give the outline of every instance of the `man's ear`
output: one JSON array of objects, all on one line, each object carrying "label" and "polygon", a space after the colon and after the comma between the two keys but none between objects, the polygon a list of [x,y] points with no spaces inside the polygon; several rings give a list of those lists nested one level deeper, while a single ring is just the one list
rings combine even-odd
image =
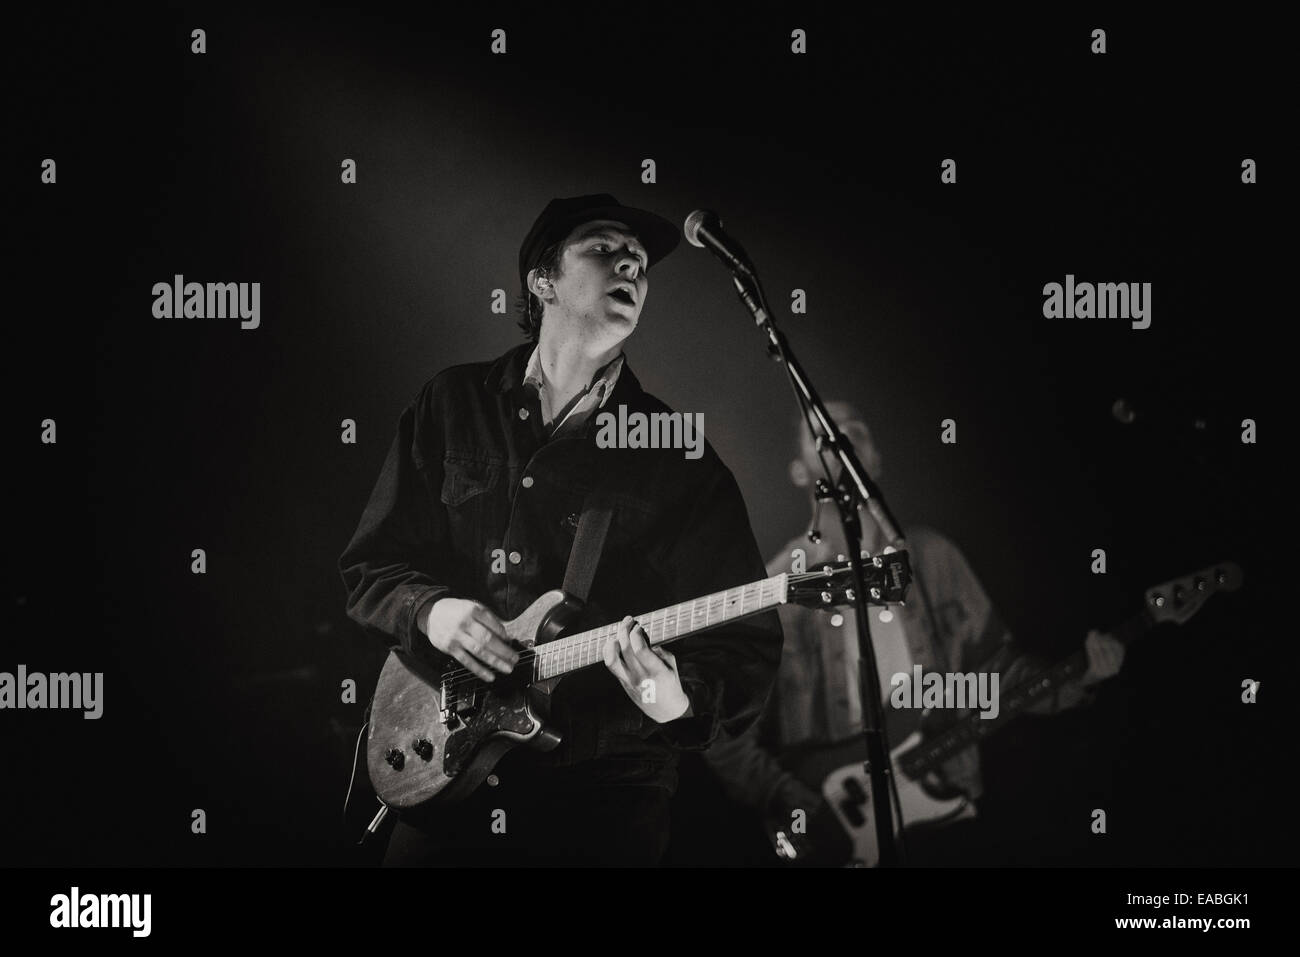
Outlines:
[{"label": "man's ear", "polygon": [[545,273],[538,268],[533,268],[527,275],[527,281],[528,289],[544,301],[549,301],[554,298],[553,286],[547,278]]},{"label": "man's ear", "polygon": [[803,461],[799,459],[792,459],[789,464],[789,474],[791,482],[797,487],[804,488],[810,485],[811,477],[807,467]]}]

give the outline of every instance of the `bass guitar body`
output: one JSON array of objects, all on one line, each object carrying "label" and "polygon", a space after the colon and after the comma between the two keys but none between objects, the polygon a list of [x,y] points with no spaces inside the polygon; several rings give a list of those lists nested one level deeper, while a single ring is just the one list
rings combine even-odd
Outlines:
[{"label": "bass guitar body", "polygon": [[[865,744],[862,738],[857,737],[840,742],[802,750],[796,757],[788,756],[785,763],[798,778],[821,792],[852,845],[852,855],[846,866],[873,867],[879,863],[879,848],[876,835],[869,779],[864,769]],[[934,780],[910,778],[899,765],[898,758],[922,743],[922,732],[913,732],[891,751],[891,763],[902,815],[901,827],[896,813],[893,820],[896,834],[903,827],[944,826],[976,815],[975,805],[961,792],[944,788]]]},{"label": "bass guitar body", "polygon": [[[851,838],[854,849],[851,866],[874,867],[879,863],[879,852],[870,800],[870,785],[860,757],[854,762],[853,757],[864,750],[863,740],[855,739],[836,756],[849,761],[831,772],[822,784],[823,794]],[[890,753],[904,827],[942,826],[976,815],[975,805],[964,794],[908,777],[894,759],[921,744],[922,736],[920,731],[913,733]],[[895,815],[895,832],[902,830]]]}]

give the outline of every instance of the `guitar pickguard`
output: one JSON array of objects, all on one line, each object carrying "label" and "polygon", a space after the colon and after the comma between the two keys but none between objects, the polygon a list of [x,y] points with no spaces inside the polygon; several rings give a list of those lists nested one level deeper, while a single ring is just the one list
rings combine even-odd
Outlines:
[{"label": "guitar pickguard", "polygon": [[502,732],[515,735],[524,740],[540,729],[540,722],[531,714],[523,689],[516,689],[513,694],[499,694],[493,688],[479,694],[481,700],[474,709],[460,716],[461,725],[448,736],[444,758],[444,771],[449,776],[456,776],[462,773],[485,740],[494,734]]}]

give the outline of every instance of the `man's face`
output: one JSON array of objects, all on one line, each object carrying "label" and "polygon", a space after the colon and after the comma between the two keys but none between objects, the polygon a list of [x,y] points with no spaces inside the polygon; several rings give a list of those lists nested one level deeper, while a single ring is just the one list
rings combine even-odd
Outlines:
[{"label": "man's face", "polygon": [[564,328],[554,330],[580,339],[593,351],[601,351],[618,345],[635,331],[648,289],[646,270],[648,256],[640,241],[625,224],[615,221],[599,220],[580,225],[569,234],[563,247],[560,275],[553,277],[553,298],[546,322],[557,321]]},{"label": "man's face", "polygon": [[[830,401],[826,403],[828,411],[853,446],[864,468],[873,479],[879,479],[881,468],[881,457],[874,443],[869,429],[856,409],[847,403],[838,401]],[[809,486],[813,478],[823,476],[822,470],[814,443],[805,426],[801,431],[801,456],[790,464],[792,482],[801,487]],[[838,475],[839,467],[832,455],[828,451],[827,459],[831,464],[833,477]]]}]

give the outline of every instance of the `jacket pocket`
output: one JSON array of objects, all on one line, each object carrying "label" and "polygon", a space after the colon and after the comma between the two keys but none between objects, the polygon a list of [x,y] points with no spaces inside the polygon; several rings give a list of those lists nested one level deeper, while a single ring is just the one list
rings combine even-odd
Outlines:
[{"label": "jacket pocket", "polygon": [[476,460],[452,458],[448,457],[444,463],[444,475],[440,495],[441,502],[450,507],[456,507],[497,486],[502,481],[503,467]]}]

